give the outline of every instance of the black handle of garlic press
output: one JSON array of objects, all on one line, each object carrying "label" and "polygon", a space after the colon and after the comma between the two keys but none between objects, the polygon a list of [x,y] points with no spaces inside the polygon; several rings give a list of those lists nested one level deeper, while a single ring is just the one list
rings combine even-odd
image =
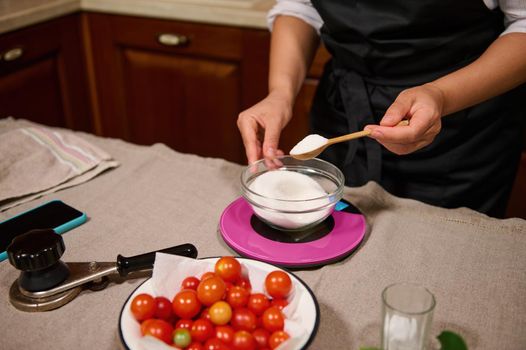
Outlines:
[{"label": "black handle of garlic press", "polygon": [[164,249],[130,257],[125,257],[119,254],[117,258],[117,269],[120,276],[124,277],[131,272],[149,269],[153,268],[156,252],[185,256],[192,258],[196,258],[198,254],[196,247],[193,245],[188,243]]}]

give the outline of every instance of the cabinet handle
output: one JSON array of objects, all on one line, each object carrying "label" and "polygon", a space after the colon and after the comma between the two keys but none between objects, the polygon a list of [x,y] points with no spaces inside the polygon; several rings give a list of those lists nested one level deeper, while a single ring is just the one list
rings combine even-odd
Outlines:
[{"label": "cabinet handle", "polygon": [[185,35],[181,35],[168,33],[163,33],[158,36],[158,42],[163,45],[168,46],[182,46],[188,44],[189,40]]},{"label": "cabinet handle", "polygon": [[5,52],[2,56],[2,58],[6,61],[13,61],[19,58],[23,55],[24,52],[22,48],[14,48]]}]

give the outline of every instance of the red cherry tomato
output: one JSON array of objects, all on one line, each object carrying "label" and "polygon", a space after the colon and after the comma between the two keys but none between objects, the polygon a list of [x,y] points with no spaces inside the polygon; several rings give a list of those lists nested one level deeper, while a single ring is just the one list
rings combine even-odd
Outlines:
[{"label": "red cherry tomato", "polygon": [[197,319],[193,324],[190,331],[191,337],[193,341],[204,342],[215,335],[215,330],[213,324],[209,321],[205,319]]},{"label": "red cherry tomato", "polygon": [[233,328],[230,326],[227,325],[223,326],[217,326],[215,329],[215,337],[219,339],[225,344],[227,344],[227,345],[232,343],[235,332]]},{"label": "red cherry tomato", "polygon": [[262,321],[264,328],[271,332],[275,332],[278,331],[283,330],[284,326],[284,317],[282,313],[278,307],[270,307],[263,313],[262,317]]},{"label": "red cherry tomato", "polygon": [[203,345],[199,342],[193,342],[184,350],[204,350],[204,349]]},{"label": "red cherry tomato", "polygon": [[250,281],[249,282],[248,278],[242,277],[234,284],[237,286],[241,287],[245,289],[250,293],[252,289]]},{"label": "red cherry tomato", "polygon": [[144,335],[150,335],[155,337],[159,339],[168,344],[172,343],[173,337],[172,339],[173,328],[171,324],[164,320],[153,319],[152,322],[148,322],[144,327]]},{"label": "red cherry tomato", "polygon": [[257,319],[254,313],[247,308],[238,308],[234,309],[232,317],[230,322],[232,326],[235,330],[245,330],[251,332],[255,330],[257,325]]},{"label": "red cherry tomato", "polygon": [[266,276],[265,283],[265,287],[268,294],[274,298],[286,298],[289,294],[292,288],[292,282],[289,276],[285,271],[276,270],[271,272]]},{"label": "red cherry tomato", "polygon": [[172,304],[168,298],[164,297],[157,297],[153,300],[155,300],[155,307],[154,318],[161,319],[168,321],[170,321],[173,317],[173,313]]},{"label": "red cherry tomato", "polygon": [[155,311],[155,307],[156,305],[154,297],[146,293],[142,293],[134,297],[131,304],[131,311],[135,319],[139,322],[154,317]]},{"label": "red cherry tomato", "polygon": [[247,305],[249,299],[250,293],[249,291],[242,287],[237,286],[233,286],[227,293],[226,301],[233,307],[231,308],[236,308],[243,307]]},{"label": "red cherry tomato", "polygon": [[271,349],[274,349],[280,345],[281,343],[290,338],[288,334],[289,333],[287,333],[283,331],[276,331],[270,335],[269,341],[269,345]]},{"label": "red cherry tomato", "polygon": [[271,306],[275,306],[279,308],[281,310],[288,305],[288,301],[285,299],[272,299],[271,304]]},{"label": "red cherry tomato", "polygon": [[179,329],[180,328],[184,329],[191,330],[191,329],[193,322],[192,320],[188,319],[180,319],[175,325],[175,329]]},{"label": "red cherry tomato", "polygon": [[209,310],[209,308],[204,308],[201,312],[199,318],[206,319],[210,321],[211,321]]},{"label": "red cherry tomato", "polygon": [[179,292],[175,296],[172,302],[172,307],[175,314],[179,317],[185,319],[190,319],[197,315],[201,310],[201,304],[198,299],[197,292],[191,289],[187,289]]},{"label": "red cherry tomato", "polygon": [[269,300],[264,294],[260,293],[256,293],[250,295],[247,306],[249,310],[250,310],[257,316],[258,316],[262,315],[265,310],[270,307],[270,302]]},{"label": "red cherry tomato", "polygon": [[141,335],[144,336],[147,328],[149,327],[149,323],[150,323],[156,320],[154,319],[147,319],[142,322],[140,327],[141,329]]},{"label": "red cherry tomato", "polygon": [[209,272],[205,272],[201,277],[201,281],[205,281],[204,280],[215,276],[214,272],[208,271]]},{"label": "red cherry tomato", "polygon": [[234,257],[228,256],[224,256],[226,257],[222,257],[216,262],[214,271],[217,276],[221,277],[224,281],[229,282],[236,282],[241,276],[241,265]]},{"label": "red cherry tomato", "polygon": [[252,332],[252,334],[259,348],[262,349],[268,347],[268,341],[270,336],[270,332],[267,330],[263,328],[259,328]]},{"label": "red cherry tomato", "polygon": [[209,306],[218,301],[222,299],[225,294],[226,287],[224,282],[220,277],[214,276],[201,281],[197,289],[197,295],[200,302],[204,305]]},{"label": "red cherry tomato", "polygon": [[243,330],[242,330],[235,332],[232,347],[235,350],[255,350],[257,346],[256,340],[254,338],[251,333],[248,332]]},{"label": "red cherry tomato", "polygon": [[207,340],[204,346],[204,349],[207,350],[230,350],[230,347],[229,347],[220,340],[217,338],[211,338]]},{"label": "red cherry tomato", "polygon": [[186,289],[190,289],[197,290],[198,284],[199,286],[200,281],[197,277],[193,276],[191,276],[184,279],[181,284],[181,290]]}]

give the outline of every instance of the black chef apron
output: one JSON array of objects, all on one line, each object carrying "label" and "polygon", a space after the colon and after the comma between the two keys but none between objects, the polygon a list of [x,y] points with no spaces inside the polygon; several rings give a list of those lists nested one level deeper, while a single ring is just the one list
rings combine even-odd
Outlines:
[{"label": "black chef apron", "polygon": [[[324,22],[320,36],[333,58],[326,66],[315,96],[311,113],[311,131],[329,138],[359,130],[368,124],[378,124],[388,108],[402,90],[429,82],[469,64],[481,55],[503,30],[503,16],[499,10],[490,11],[481,0],[403,0],[387,1],[311,0]],[[409,155],[399,156],[385,149],[373,139],[364,138],[329,147],[320,157],[338,166],[344,172],[347,186],[360,186],[371,180],[379,183],[389,192],[398,196],[412,198],[431,204],[448,208],[465,206],[500,218],[504,213],[519,161],[521,148],[521,118],[526,119],[526,91],[525,85],[480,104],[442,118],[442,130],[431,144]]]}]

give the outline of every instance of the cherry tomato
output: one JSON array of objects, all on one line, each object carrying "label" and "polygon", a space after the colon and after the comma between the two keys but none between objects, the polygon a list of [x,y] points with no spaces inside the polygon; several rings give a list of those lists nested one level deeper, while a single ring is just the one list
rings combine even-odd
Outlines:
[{"label": "cherry tomato", "polygon": [[197,295],[200,302],[204,305],[209,306],[218,301],[222,299],[225,294],[226,287],[224,281],[220,277],[214,276],[201,281],[198,287],[197,291]]},{"label": "cherry tomato", "polygon": [[223,301],[217,301],[211,306],[209,310],[210,320],[216,325],[221,325],[219,326],[226,325],[231,319],[232,315],[232,311],[231,307],[227,302]]},{"label": "cherry tomato", "polygon": [[230,350],[230,347],[229,347],[220,340],[217,338],[211,338],[207,340],[204,346],[204,349],[207,350]]},{"label": "cherry tomato", "polygon": [[135,319],[139,322],[154,317],[155,311],[155,307],[156,305],[154,297],[146,293],[142,293],[134,297],[131,304],[131,311]]},{"label": "cherry tomato", "polygon": [[188,347],[190,344],[192,339],[191,338],[190,332],[188,329],[180,328],[179,329],[175,329],[173,333],[173,342],[177,347],[184,348]]},{"label": "cherry tomato", "polygon": [[276,270],[271,272],[266,276],[265,281],[265,287],[268,294],[274,298],[286,298],[289,294],[292,288],[292,282],[289,276],[285,271]]},{"label": "cherry tomato", "polygon": [[184,279],[181,284],[181,289],[190,289],[197,290],[198,284],[199,286],[200,281],[197,277],[193,276],[191,276]]},{"label": "cherry tomato", "polygon": [[243,307],[247,305],[249,299],[250,293],[247,289],[237,286],[233,286],[227,293],[226,301],[234,308]]},{"label": "cherry tomato", "polygon": [[204,349],[203,345],[199,342],[193,342],[184,350],[204,350]]},{"label": "cherry tomato", "polygon": [[235,332],[233,341],[232,346],[234,350],[255,350],[257,346],[256,340],[254,338],[251,333],[248,332],[244,330],[240,330],[240,331]]},{"label": "cherry tomato", "polygon": [[144,327],[144,335],[150,335],[159,339],[168,344],[172,343],[173,337],[172,339],[173,328],[171,324],[164,320],[152,319],[152,322],[148,322]]},{"label": "cherry tomato", "polygon": [[251,284],[248,278],[242,277],[234,284],[237,286],[241,287],[245,289],[250,293],[252,289]]},{"label": "cherry tomato", "polygon": [[211,321],[209,310],[209,308],[204,308],[201,313],[199,317],[199,318],[206,319],[210,321]]},{"label": "cherry tomato", "polygon": [[262,317],[262,321],[264,328],[271,332],[275,332],[278,331],[283,330],[284,326],[284,317],[282,313],[278,307],[270,307],[263,313]]},{"label": "cherry tomato", "polygon": [[235,332],[231,326],[217,326],[215,329],[215,337],[219,339],[224,343],[228,345],[232,343]]},{"label": "cherry tomato", "polygon": [[272,299],[271,304],[271,306],[275,306],[279,308],[281,310],[288,305],[288,301],[285,299]]},{"label": "cherry tomato", "polygon": [[270,336],[270,332],[267,330],[263,328],[259,328],[252,332],[252,334],[257,343],[259,348],[262,349],[268,347],[268,341]]},{"label": "cherry tomato", "polygon": [[141,334],[143,337],[146,333],[146,329],[148,329],[150,323],[156,320],[154,319],[147,319],[142,322],[140,327],[141,329]]},{"label": "cherry tomato", "polygon": [[228,256],[224,256],[226,257],[222,257],[216,262],[214,271],[217,276],[221,277],[224,281],[229,282],[236,282],[241,276],[241,265],[234,257]]},{"label": "cherry tomato", "polygon": [[271,349],[274,349],[280,345],[281,343],[290,338],[288,334],[289,333],[287,333],[283,331],[276,331],[270,335],[269,341],[269,345]]},{"label": "cherry tomato", "polygon": [[157,297],[154,299],[155,303],[155,307],[154,318],[161,319],[168,321],[172,319],[173,315],[172,302],[171,304],[170,300],[165,297]]},{"label": "cherry tomato", "polygon": [[209,321],[205,319],[197,319],[193,324],[190,333],[193,341],[204,342],[215,335],[215,330],[213,324]]},{"label": "cherry tomato", "polygon": [[215,273],[210,271],[206,272],[201,276],[201,281],[205,281],[204,280],[215,276]]},{"label": "cherry tomato", "polygon": [[175,324],[175,328],[177,329],[181,328],[189,330],[191,330],[191,329],[193,322],[192,320],[188,319],[181,319]]},{"label": "cherry tomato", "polygon": [[179,292],[175,296],[172,302],[172,307],[175,314],[179,317],[185,319],[190,319],[197,315],[201,310],[201,304],[198,299],[197,292],[191,289],[187,289]]},{"label": "cherry tomato", "polygon": [[270,307],[270,302],[269,300],[264,294],[260,293],[256,293],[250,295],[247,306],[249,310],[250,310],[257,316],[258,316],[262,315],[265,310]]},{"label": "cherry tomato", "polygon": [[256,329],[256,325],[257,319],[254,313],[247,308],[238,308],[233,310],[233,314],[231,319],[231,323],[232,327],[236,330],[245,330],[251,332]]}]

